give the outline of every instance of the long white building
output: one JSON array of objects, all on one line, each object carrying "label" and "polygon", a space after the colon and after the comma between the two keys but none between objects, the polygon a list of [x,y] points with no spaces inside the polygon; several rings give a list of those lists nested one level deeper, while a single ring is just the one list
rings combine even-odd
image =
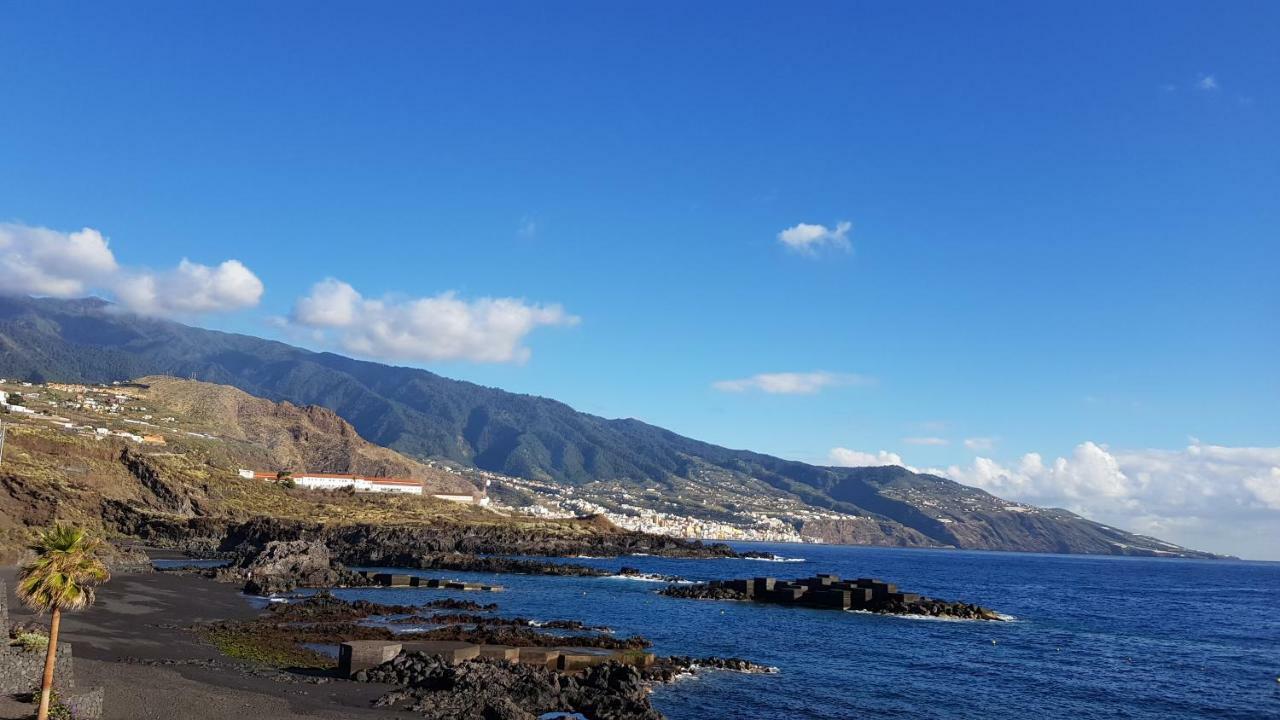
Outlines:
[{"label": "long white building", "polygon": [[[373,477],[360,475],[304,472],[289,475],[295,486],[313,490],[334,490],[351,488],[358,492],[376,492],[424,495],[424,487],[421,481],[401,478]],[[466,504],[488,505],[488,498],[474,495],[447,494],[431,495],[437,499]],[[277,473],[241,469],[238,474],[247,479],[256,479],[266,481],[275,481],[279,478]]]}]

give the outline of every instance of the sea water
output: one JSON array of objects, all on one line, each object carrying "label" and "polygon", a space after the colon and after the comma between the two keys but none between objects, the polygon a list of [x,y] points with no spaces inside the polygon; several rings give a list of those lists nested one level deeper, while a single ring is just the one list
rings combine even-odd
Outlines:
[{"label": "sea water", "polygon": [[762,576],[793,578],[823,572],[884,579],[912,592],[985,605],[1013,618],[1008,622],[938,620],[749,603],[667,598],[656,594],[662,583],[613,577],[595,578],[411,571],[418,575],[502,584],[506,592],[490,593],[409,588],[339,590],[339,596],[388,603],[416,603],[449,596],[500,604],[499,614],[540,620],[571,619],[614,628],[617,635],[641,634],[651,639],[658,654],[737,656],[778,668],[778,674],[706,673],[656,689],[653,704],[672,720],[749,717],[831,720],[862,717],[971,718],[1264,718],[1280,716],[1280,563],[1263,563],[744,543],[737,548],[771,552],[794,563],[733,559],[687,560],[642,556],[563,560],[613,570],[627,564],[647,573],[679,575],[692,580]]}]

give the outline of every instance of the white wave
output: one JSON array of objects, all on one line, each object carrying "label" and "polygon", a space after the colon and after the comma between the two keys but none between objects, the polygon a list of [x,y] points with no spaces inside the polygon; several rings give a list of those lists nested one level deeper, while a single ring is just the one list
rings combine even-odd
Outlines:
[{"label": "white wave", "polygon": [[[844,612],[871,615],[877,615],[882,617],[916,621],[951,622],[965,623],[970,622],[991,622],[978,618],[964,618],[945,616],[937,616],[918,614],[876,613],[871,611],[850,609]],[[1001,621],[1012,622],[1018,620],[1015,616],[997,613]]]},{"label": "white wave", "polygon": [[630,580],[634,581],[673,584],[696,584],[692,581],[683,579],[671,579],[660,576],[644,574],[638,575],[628,575],[616,574],[603,577],[603,579],[622,580]]}]

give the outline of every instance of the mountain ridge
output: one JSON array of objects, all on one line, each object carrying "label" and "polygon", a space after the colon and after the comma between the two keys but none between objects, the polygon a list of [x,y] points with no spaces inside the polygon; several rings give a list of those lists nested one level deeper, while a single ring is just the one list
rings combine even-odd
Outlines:
[{"label": "mountain ridge", "polygon": [[494,490],[512,502],[571,510],[599,510],[659,527],[686,517],[726,527],[769,526],[802,539],[863,542],[874,544],[1079,553],[1212,556],[1095,523],[1067,512],[1012,503],[946,479],[894,467],[847,468],[818,466],[710,444],[632,419],[609,419],[578,412],[561,402],[445,378],[425,370],[393,366],[301,349],[277,341],[186,326],[172,321],[126,315],[100,300],[0,299],[0,375],[91,382],[123,380],[161,373],[232,386],[268,400],[329,407],[370,441],[413,457],[441,460],[486,471],[506,479]]}]

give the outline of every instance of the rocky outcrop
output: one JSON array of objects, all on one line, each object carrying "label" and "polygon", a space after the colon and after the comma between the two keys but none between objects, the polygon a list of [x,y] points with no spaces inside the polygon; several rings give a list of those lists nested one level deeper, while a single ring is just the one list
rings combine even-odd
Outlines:
[{"label": "rocky outcrop", "polygon": [[453,666],[438,656],[411,653],[400,655],[383,665],[357,674],[356,680],[400,685],[402,689],[384,695],[379,705],[411,710],[428,718],[443,720],[531,720],[552,712],[581,713],[595,720],[660,720],[663,716],[654,709],[649,701],[647,685],[640,671],[633,667],[612,662],[591,668],[581,675],[561,673],[545,667],[479,659]]},{"label": "rocky outcrop", "polygon": [[386,663],[355,674],[356,681],[398,685],[399,689],[386,693],[378,702],[379,706],[410,710],[434,719],[532,720],[550,712],[579,713],[594,720],[660,720],[663,716],[650,705],[649,692],[654,683],[669,683],[684,675],[712,670],[752,673],[774,673],[778,670],[738,658],[696,658],[684,656],[662,658],[651,665],[637,667],[615,661],[599,664],[580,673],[569,673],[540,666],[479,658],[454,665],[440,657],[418,653],[403,653]]},{"label": "rocky outcrop", "polygon": [[805,520],[799,524],[798,531],[804,539],[820,541],[827,544],[891,546],[898,547],[938,547],[944,544],[900,523],[868,517],[834,518],[821,517]]},{"label": "rocky outcrop", "polygon": [[748,557],[723,544],[711,544],[622,530],[572,526],[551,530],[513,524],[469,525],[450,523],[387,526],[370,524],[334,525],[261,517],[240,522],[208,517],[181,519],[149,513],[119,501],[106,501],[102,510],[104,521],[121,533],[158,546],[184,550],[207,556],[253,557],[273,541],[320,541],[329,549],[332,559],[345,564],[464,571],[568,575],[608,575],[604,570],[566,563],[553,563],[503,557],[509,555],[562,557],[643,554],[673,557]]},{"label": "rocky outcrop", "polygon": [[230,580],[244,579],[246,593],[265,595],[288,592],[300,587],[323,588],[365,584],[363,578],[334,562],[327,547],[319,541],[272,541],[260,552],[251,556],[245,556],[231,568],[222,569],[219,574]]},{"label": "rocky outcrop", "polygon": [[154,498],[153,503],[157,508],[165,512],[190,517],[198,514],[191,497],[179,486],[166,481],[162,473],[153,460],[146,455],[133,451],[128,446],[121,451],[120,462]]}]

